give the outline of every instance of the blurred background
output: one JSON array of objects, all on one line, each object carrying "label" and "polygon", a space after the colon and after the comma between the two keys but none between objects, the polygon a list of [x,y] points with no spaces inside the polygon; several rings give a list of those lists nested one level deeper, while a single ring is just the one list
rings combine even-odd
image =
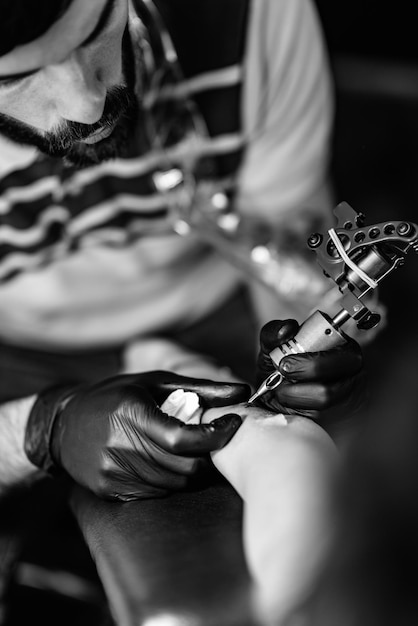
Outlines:
[{"label": "blurred background", "polygon": [[[414,5],[405,1],[391,3],[386,0],[341,0],[334,2],[315,0],[322,22],[330,56],[335,83],[337,103],[332,167],[338,202],[345,200],[355,209],[366,214],[366,224],[390,219],[418,221],[418,49],[414,15]],[[405,266],[394,273],[381,285],[381,296],[388,309],[388,325],[366,352],[370,372],[379,380],[381,371],[390,368],[391,357],[407,346],[418,346],[416,316],[413,307],[418,276],[418,258],[410,253]]]},{"label": "blurred background", "polygon": [[[337,108],[336,113],[332,169],[338,202],[346,201],[356,210],[365,214],[367,224],[389,219],[418,221],[418,52],[414,3],[403,0],[393,4],[379,0],[315,0],[322,21],[335,82]],[[35,537],[30,541],[13,586],[13,610],[7,622],[8,626],[16,626],[27,622],[29,607],[30,619],[48,626],[57,623],[57,615],[61,626],[68,624],[96,624],[106,622],[106,611],[88,552],[73,544],[78,532],[65,510],[65,491],[62,495],[63,503],[47,526],[35,523],[38,515],[41,519],[42,493],[34,495],[29,508],[33,514]],[[377,389],[407,348],[411,367],[416,367],[415,353],[418,346],[418,332],[414,307],[418,276],[418,258],[410,253],[405,266],[394,273],[381,287],[381,296],[388,309],[388,323],[374,342],[365,349],[366,363]],[[49,568],[63,570],[62,555],[57,553],[56,546],[62,546],[62,533],[69,538],[65,551],[70,577],[48,576]]]},{"label": "blurred background", "polygon": [[[369,414],[369,427],[351,458],[342,492],[341,514],[343,521],[327,585],[331,597],[330,612],[319,611],[317,623],[323,626],[342,624],[353,626],[390,626],[417,623],[418,607],[415,597],[417,552],[415,536],[418,517],[416,498],[418,483],[417,448],[418,336],[415,306],[418,281],[418,257],[410,252],[403,267],[393,273],[380,287],[381,298],[387,309],[387,324],[374,341],[364,349],[366,365],[374,391],[374,409]],[[413,3],[370,0],[315,0],[322,22],[330,57],[336,92],[336,112],[332,168],[337,201],[346,201],[356,210],[365,214],[367,225],[388,219],[418,221],[418,50]]]}]

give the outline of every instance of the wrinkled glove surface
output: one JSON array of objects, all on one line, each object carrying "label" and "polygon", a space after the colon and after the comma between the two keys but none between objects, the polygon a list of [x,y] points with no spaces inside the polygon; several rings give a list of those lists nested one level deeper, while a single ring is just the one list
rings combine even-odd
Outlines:
[{"label": "wrinkled glove surface", "polygon": [[[284,357],[279,364],[279,371],[286,377],[276,390],[268,392],[257,401],[268,409],[288,414],[298,414],[314,419],[318,419],[331,409],[346,413],[358,411],[367,399],[367,388],[361,349],[357,342],[347,336],[347,344],[325,351],[306,353]],[[273,320],[262,327],[260,334],[260,349],[257,361],[256,381],[258,385],[276,369],[269,355],[273,349],[293,338],[299,330],[299,325],[296,320]]]},{"label": "wrinkled glove surface", "polygon": [[130,375],[121,375],[96,384],[73,388],[69,387],[52,389],[40,394],[31,412],[26,432],[25,451],[32,463],[52,473],[58,468],[64,469],[75,481],[91,490],[102,498],[123,501],[160,496],[186,488],[189,478],[197,469],[200,458],[222,447],[229,441],[241,424],[239,415],[226,415],[206,425],[188,425],[162,411],[159,407],[170,393],[179,388],[198,393],[205,408],[233,404],[247,400],[251,390],[244,384],[222,383],[184,377],[169,372],[157,371]]}]

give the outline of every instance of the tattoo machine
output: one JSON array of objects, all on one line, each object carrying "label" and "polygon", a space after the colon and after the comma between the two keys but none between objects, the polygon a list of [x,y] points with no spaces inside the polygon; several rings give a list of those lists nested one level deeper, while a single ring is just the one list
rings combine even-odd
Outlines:
[{"label": "tattoo machine", "polygon": [[[342,202],[333,210],[337,220],[337,227],[329,230],[327,235],[316,233],[311,234],[307,241],[308,247],[317,254],[317,260],[325,275],[334,281],[342,295],[340,299],[341,310],[332,318],[325,313],[317,310],[307,318],[294,338],[271,351],[269,355],[275,367],[278,368],[282,358],[291,354],[328,350],[346,343],[345,335],[340,330],[341,326],[351,318],[360,330],[367,330],[375,327],[380,321],[380,315],[370,310],[361,299],[368,294],[387,276],[395,269],[404,264],[405,255],[411,250],[418,254],[418,227],[415,223],[403,221],[387,221],[369,226],[364,225],[364,215],[355,211],[348,203]],[[276,369],[263,382],[247,402],[252,403],[264,394],[277,388],[283,380],[283,375]]]}]

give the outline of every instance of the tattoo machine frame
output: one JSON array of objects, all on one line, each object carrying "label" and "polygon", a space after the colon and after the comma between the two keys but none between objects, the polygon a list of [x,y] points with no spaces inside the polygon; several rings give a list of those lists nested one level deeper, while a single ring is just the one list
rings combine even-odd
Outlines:
[{"label": "tattoo machine frame", "polygon": [[[347,202],[342,202],[333,210],[338,222],[336,228],[329,230],[327,235],[316,233],[311,234],[307,241],[308,247],[316,253],[318,262],[326,276],[334,281],[342,295],[339,302],[342,309],[332,318],[322,311],[316,310],[301,326],[295,337],[272,351],[270,356],[276,368],[284,357],[291,354],[326,350],[345,344],[347,339],[340,329],[351,317],[359,329],[366,330],[373,328],[380,322],[380,315],[370,310],[362,299],[393,271],[404,264],[405,255],[411,250],[418,254],[418,226],[413,222],[387,220],[381,223],[365,226],[365,216],[357,212]],[[283,379],[283,375],[276,369],[259,387],[248,402],[253,402],[265,393],[278,387]]]}]

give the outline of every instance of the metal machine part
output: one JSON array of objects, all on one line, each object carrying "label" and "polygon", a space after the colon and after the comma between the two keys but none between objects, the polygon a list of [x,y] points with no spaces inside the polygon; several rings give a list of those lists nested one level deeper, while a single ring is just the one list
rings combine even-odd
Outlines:
[{"label": "metal machine part", "polygon": [[289,354],[327,350],[346,343],[345,335],[340,330],[341,326],[351,318],[355,321],[358,328],[364,330],[372,329],[380,322],[380,315],[370,310],[362,300],[374,288],[395,269],[403,265],[406,254],[411,250],[418,254],[418,227],[415,223],[400,221],[388,221],[368,226],[364,226],[364,216],[353,209],[344,201],[335,208],[334,213],[337,219],[337,227],[328,231],[328,236],[320,233],[314,233],[308,238],[307,246],[317,254],[317,260],[325,275],[334,281],[342,295],[340,299],[341,309],[332,319],[318,309],[303,323],[294,339],[274,349],[270,354],[272,361],[277,369],[265,380],[247,402],[252,403],[264,394],[277,388],[285,378],[278,370],[281,360]]}]

